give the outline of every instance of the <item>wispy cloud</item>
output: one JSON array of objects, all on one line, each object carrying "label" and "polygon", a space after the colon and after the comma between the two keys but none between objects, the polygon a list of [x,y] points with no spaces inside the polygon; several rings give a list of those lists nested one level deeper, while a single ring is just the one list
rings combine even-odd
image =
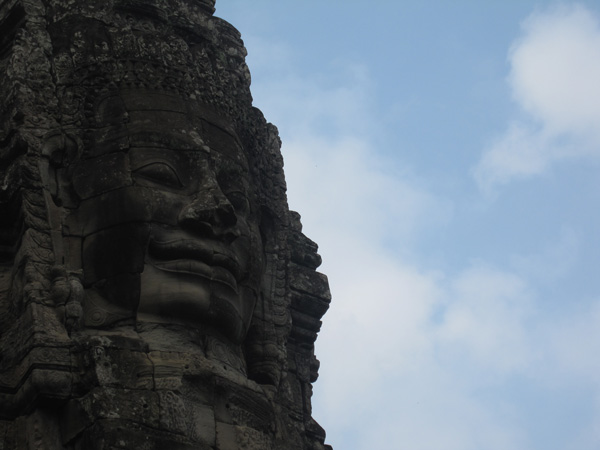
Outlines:
[{"label": "wispy cloud", "polygon": [[[452,281],[449,292],[451,300],[445,312],[443,321],[437,330],[440,344],[445,348],[446,355],[451,355],[461,361],[470,361],[471,366],[476,365],[495,374],[520,371],[527,367],[532,358],[531,345],[528,334],[527,325],[534,313],[532,293],[524,280],[515,274],[478,264],[463,271]],[[457,350],[463,354],[454,354]]]},{"label": "wispy cloud", "polygon": [[600,91],[597,81],[600,77],[600,29],[597,16],[582,6],[572,5],[557,7],[548,11],[535,13],[522,23],[522,34],[514,43],[509,53],[510,71],[508,82],[519,112],[508,126],[505,134],[493,140],[474,169],[475,178],[482,189],[488,190],[517,178],[524,178],[542,173],[559,161],[575,157],[600,155]]},{"label": "wispy cloud", "polygon": [[572,229],[563,229],[555,239],[544,248],[540,249],[535,254],[516,254],[511,257],[511,268],[528,279],[543,284],[563,282],[565,279],[574,268],[581,254],[582,238],[581,234]]}]

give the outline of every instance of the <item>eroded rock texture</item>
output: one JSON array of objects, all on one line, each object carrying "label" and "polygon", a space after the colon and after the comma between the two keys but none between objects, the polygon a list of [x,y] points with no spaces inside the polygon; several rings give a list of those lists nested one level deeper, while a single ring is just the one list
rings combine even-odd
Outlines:
[{"label": "eroded rock texture", "polygon": [[107,450],[112,449],[324,449],[324,431],[311,417],[311,395],[319,364],[314,354],[314,343],[330,298],[326,277],[315,271],[320,263],[316,245],[302,234],[299,216],[288,209],[279,140],[276,129],[252,105],[244,47],[237,30],[214,15],[214,0],[0,0],[0,450],[31,449]]}]

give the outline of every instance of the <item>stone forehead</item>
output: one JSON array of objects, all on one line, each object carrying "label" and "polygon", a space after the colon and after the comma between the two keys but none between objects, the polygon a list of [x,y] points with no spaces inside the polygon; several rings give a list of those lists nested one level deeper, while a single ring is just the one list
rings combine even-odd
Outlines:
[{"label": "stone forehead", "polygon": [[246,167],[248,166],[244,147],[232,124],[218,115],[207,106],[171,93],[165,93],[135,89],[125,89],[103,96],[96,101],[93,107],[94,125],[87,134],[88,144],[84,153],[85,158],[128,148],[145,147],[163,148],[172,150],[212,152],[229,158]]}]

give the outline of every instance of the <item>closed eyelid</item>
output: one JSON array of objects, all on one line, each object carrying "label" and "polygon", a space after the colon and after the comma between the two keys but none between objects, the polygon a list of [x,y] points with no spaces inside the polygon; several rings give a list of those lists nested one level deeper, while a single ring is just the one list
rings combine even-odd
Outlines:
[{"label": "closed eyelid", "polygon": [[133,170],[133,174],[139,175],[152,182],[165,185],[171,187],[182,188],[183,184],[176,170],[168,163],[157,161],[159,162],[152,162],[139,167]]}]

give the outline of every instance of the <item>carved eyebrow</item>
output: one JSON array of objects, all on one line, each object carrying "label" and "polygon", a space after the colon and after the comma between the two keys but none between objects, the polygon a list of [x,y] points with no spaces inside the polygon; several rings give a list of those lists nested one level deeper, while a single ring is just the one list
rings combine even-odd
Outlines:
[{"label": "carved eyebrow", "polygon": [[217,178],[220,187],[230,190],[237,190],[243,192],[248,192],[248,184],[247,180],[248,174],[240,167],[228,167],[223,169],[218,173]]}]

